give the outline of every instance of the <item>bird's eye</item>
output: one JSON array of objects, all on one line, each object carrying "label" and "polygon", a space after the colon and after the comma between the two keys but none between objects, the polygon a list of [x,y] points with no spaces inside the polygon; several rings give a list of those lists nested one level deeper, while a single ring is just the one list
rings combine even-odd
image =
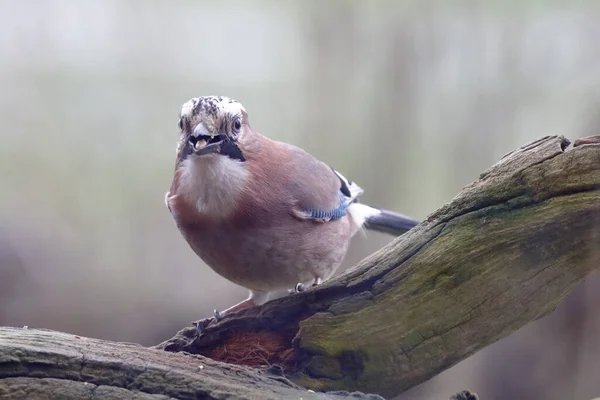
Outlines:
[{"label": "bird's eye", "polygon": [[179,129],[181,130],[183,129],[183,125],[182,120],[180,117],[178,124]]},{"label": "bird's eye", "polygon": [[240,130],[241,128],[241,121],[238,119],[236,119],[233,124],[233,128],[236,132]]}]

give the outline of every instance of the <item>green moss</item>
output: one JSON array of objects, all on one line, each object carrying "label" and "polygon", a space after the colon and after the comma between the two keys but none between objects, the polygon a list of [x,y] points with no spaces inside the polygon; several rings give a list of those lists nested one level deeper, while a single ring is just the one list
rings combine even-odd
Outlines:
[{"label": "green moss", "polygon": [[341,379],[344,377],[341,366],[340,361],[336,358],[327,357],[319,355],[315,355],[317,356],[312,357],[306,368],[307,371],[311,376],[320,378]]},{"label": "green moss", "polygon": [[[325,380],[318,381],[328,390],[355,388],[382,393],[409,386],[430,376],[423,371],[439,371],[467,356],[477,349],[546,312],[546,305],[556,303],[564,295],[560,289],[563,285],[572,286],[561,274],[560,268],[572,268],[572,263],[563,262],[559,256],[570,256],[584,250],[570,239],[575,228],[579,235],[596,227],[588,216],[598,212],[598,192],[592,192],[558,197],[521,209],[512,209],[504,204],[456,218],[446,230],[402,265],[389,273],[385,280],[392,281],[408,267],[413,272],[374,297],[366,307],[354,313],[336,316],[326,313],[317,314],[301,323],[299,346],[309,353],[317,354],[308,362],[310,374],[323,376]],[[544,291],[538,289],[551,278],[566,281]],[[529,292],[542,297],[542,302],[527,298]],[[538,282],[530,278],[545,269]],[[576,225],[564,223],[573,219],[577,220]],[[578,280],[586,273],[581,270]],[[527,309],[520,305],[529,302]]]}]

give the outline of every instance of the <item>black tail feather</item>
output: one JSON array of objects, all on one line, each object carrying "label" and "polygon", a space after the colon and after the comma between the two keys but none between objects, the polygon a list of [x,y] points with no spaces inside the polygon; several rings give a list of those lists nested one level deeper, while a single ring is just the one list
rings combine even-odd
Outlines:
[{"label": "black tail feather", "polygon": [[401,235],[420,223],[420,222],[409,217],[390,211],[380,209],[381,213],[367,218],[364,225],[365,229],[373,230],[397,236]]}]

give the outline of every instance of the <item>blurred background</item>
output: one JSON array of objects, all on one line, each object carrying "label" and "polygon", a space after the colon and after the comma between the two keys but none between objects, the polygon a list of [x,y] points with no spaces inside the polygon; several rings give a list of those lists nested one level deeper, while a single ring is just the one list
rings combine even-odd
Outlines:
[{"label": "blurred background", "polygon": [[[0,325],[42,327],[113,340],[157,344],[185,325],[245,298],[246,291],[226,281],[203,265],[180,236],[163,202],[173,171],[180,104],[197,95],[226,95],[244,103],[254,128],[269,137],[297,144],[337,168],[365,189],[364,201],[422,219],[451,198],[507,152],[547,134],[563,134],[571,139],[600,132],[600,4],[592,2],[416,1],[168,1],[116,0],[0,1],[0,319]],[[485,349],[433,379],[401,395],[399,399],[442,399],[461,389],[471,389],[486,399],[587,399],[600,395],[600,318],[594,307],[600,300],[600,278],[592,277],[551,315]],[[391,238],[373,234],[356,238],[344,264],[350,266],[388,242]]]}]

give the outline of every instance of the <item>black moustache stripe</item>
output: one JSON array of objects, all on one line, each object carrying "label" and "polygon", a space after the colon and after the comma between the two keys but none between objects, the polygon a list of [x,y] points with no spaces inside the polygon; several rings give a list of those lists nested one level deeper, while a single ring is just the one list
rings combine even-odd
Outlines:
[{"label": "black moustache stripe", "polygon": [[242,162],[246,161],[243,155],[241,150],[237,144],[228,140],[224,140],[221,146],[220,154],[225,155],[232,159],[242,161]]}]

